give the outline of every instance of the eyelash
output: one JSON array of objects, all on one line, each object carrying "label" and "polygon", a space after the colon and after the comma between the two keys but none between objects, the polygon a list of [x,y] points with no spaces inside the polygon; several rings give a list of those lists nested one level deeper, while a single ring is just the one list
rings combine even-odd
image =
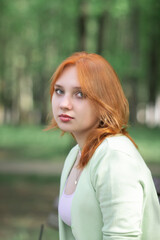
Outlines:
[{"label": "eyelash", "polygon": [[[86,98],[86,95],[81,92],[82,91],[78,91],[73,94],[76,95],[77,98],[81,99]],[[65,92],[64,91],[58,88],[54,88],[56,89],[54,90],[57,95],[61,95]],[[82,96],[77,95],[79,94]]]},{"label": "eyelash", "polygon": [[[58,88],[56,89],[55,90],[56,94],[59,95],[63,94],[63,90],[62,90]],[[60,94],[59,92],[60,90]]]},{"label": "eyelash", "polygon": [[[79,98],[84,98],[84,94],[80,91],[76,92],[75,95]],[[78,94],[81,94],[81,96],[78,96]]]}]

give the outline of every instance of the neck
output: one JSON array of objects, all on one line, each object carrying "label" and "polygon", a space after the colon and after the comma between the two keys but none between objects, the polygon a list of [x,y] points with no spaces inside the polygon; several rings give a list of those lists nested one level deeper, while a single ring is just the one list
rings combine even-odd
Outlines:
[{"label": "neck", "polygon": [[73,135],[81,150],[82,150],[85,144],[88,137],[92,132],[94,128],[93,128],[88,131],[84,131],[80,133],[78,132],[72,132]]},{"label": "neck", "polygon": [[85,137],[83,136],[85,135],[81,136],[74,135],[75,138],[78,145],[79,145],[80,151],[82,150],[85,144],[87,137]]},{"label": "neck", "polygon": [[77,144],[79,145],[80,151],[82,150],[85,144],[85,143],[86,142],[82,141],[76,139]]}]

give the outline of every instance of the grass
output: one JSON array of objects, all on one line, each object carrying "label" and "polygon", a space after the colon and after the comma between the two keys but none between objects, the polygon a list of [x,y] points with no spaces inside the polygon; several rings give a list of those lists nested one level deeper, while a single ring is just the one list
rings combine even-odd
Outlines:
[{"label": "grass", "polygon": [[58,196],[59,188],[59,178],[52,176],[29,176],[25,177],[22,175],[18,175],[0,174],[0,190],[1,194],[0,203],[0,210],[1,214],[0,223],[1,228],[0,231],[0,239],[7,240],[22,240],[39,239],[40,229],[41,224],[45,224],[45,226],[42,240],[58,239],[58,230],[51,228],[47,225],[47,220],[50,213],[53,212],[57,215],[57,210],[53,206],[53,200]]},{"label": "grass", "polygon": [[[58,231],[48,227],[47,222],[48,215],[52,212],[56,213],[57,210],[53,209],[53,200],[58,196],[59,188],[59,176],[36,175],[32,174],[26,175],[4,174],[0,173],[0,190],[1,194],[0,203],[0,210],[1,214],[0,223],[1,228],[0,233],[0,239],[7,240],[28,240],[33,239],[38,240],[40,231],[40,226],[44,223],[45,227],[42,240],[58,240]],[[43,126],[22,126],[18,127],[10,126],[0,126],[0,161],[37,161],[41,160],[50,161],[63,161],[69,150],[73,144],[73,139],[68,135],[64,135],[61,139],[59,131],[43,132]],[[160,164],[160,128],[150,129],[144,126],[134,126],[129,129],[130,134],[136,142],[143,157],[151,166],[155,175],[160,176],[159,166]]]},{"label": "grass", "polygon": [[33,182],[34,185],[37,184],[45,185],[50,184],[59,184],[60,180],[60,176],[58,175],[43,175],[27,174],[28,175],[22,174],[11,174],[1,173],[0,176],[0,184],[10,184],[8,185],[13,186],[19,183],[20,182],[26,182],[30,184],[32,184]]},{"label": "grass", "polygon": [[67,153],[74,143],[70,135],[65,134],[62,138],[60,131],[56,130],[56,131],[50,130],[52,131],[43,131],[44,127],[42,126],[21,126],[17,127],[13,126],[8,126],[0,126],[0,159],[14,160],[29,161],[43,160],[43,159],[55,161],[59,160],[59,158],[64,159]]},{"label": "grass", "polygon": [[[44,126],[21,126],[17,127],[4,125],[6,126],[0,126],[0,159],[5,160],[36,161],[40,160],[55,161],[60,161],[64,160],[69,150],[75,143],[70,135],[66,134],[62,138],[60,135],[60,130],[43,132]],[[160,163],[160,128],[148,128],[144,126],[134,126],[129,128],[130,135],[131,135],[139,147],[139,150],[146,162],[153,162]]]},{"label": "grass", "polygon": [[135,127],[131,127],[129,130],[130,135],[132,136],[138,146],[139,150],[143,157],[146,162],[151,163],[160,163],[160,128],[148,128],[144,126],[133,126]]},{"label": "grass", "polygon": [[[15,230],[18,232],[16,232],[13,230],[9,229],[6,235],[6,231],[4,229],[3,232],[3,240],[29,240],[33,239],[38,240],[39,238],[40,227],[33,230],[29,230],[24,227],[25,228],[21,227],[20,229],[20,227]],[[51,229],[47,227],[45,227],[44,232],[42,236],[42,240],[58,240],[58,231]]]}]

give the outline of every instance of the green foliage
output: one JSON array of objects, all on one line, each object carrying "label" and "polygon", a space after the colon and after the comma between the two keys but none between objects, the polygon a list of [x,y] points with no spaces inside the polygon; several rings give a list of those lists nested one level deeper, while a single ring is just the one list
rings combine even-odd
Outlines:
[{"label": "green foliage", "polygon": [[9,126],[0,126],[0,136],[1,136],[0,140],[1,158],[3,161],[3,153],[8,160],[24,160],[26,159],[30,161],[43,159],[47,159],[53,161],[64,160],[69,150],[74,143],[72,137],[66,134],[62,137],[60,131],[52,131],[54,130],[47,131],[43,131],[45,127],[39,126],[23,126],[19,127]]},{"label": "green foliage", "polygon": [[[33,230],[31,231],[24,228],[22,228],[18,230],[16,234],[16,232],[9,234],[11,231],[9,231],[8,235],[9,236],[2,239],[4,240],[23,240],[38,239],[39,237],[39,235],[40,229]],[[51,229],[48,228],[44,231],[42,239],[47,240],[48,240],[58,239],[58,231]]]},{"label": "green foliage", "polygon": [[44,176],[40,175],[30,174],[25,175],[23,174],[11,174],[1,173],[0,176],[0,184],[9,184],[10,186],[13,185],[13,186],[18,184],[21,183],[21,184],[26,182],[28,183],[35,184],[39,185],[39,184],[43,185],[48,184],[52,184],[54,183],[59,184],[60,180],[60,176],[58,175],[48,175]]},{"label": "green foliage", "polygon": [[160,163],[160,150],[159,146],[160,136],[160,128],[147,128],[143,126],[137,126],[135,127],[131,127],[129,131],[129,132],[135,141],[138,146],[139,150],[143,157],[146,162],[153,162]]},{"label": "green foliage", "polygon": [[130,5],[129,0],[121,0],[123,1],[114,0],[110,7],[110,13],[111,13],[113,17],[118,18],[126,16],[130,11]]},{"label": "green foliage", "polygon": [[3,240],[22,240],[39,239],[40,230],[41,224],[44,224],[43,239],[45,240],[58,239],[58,231],[54,229],[49,228],[47,224],[47,219],[51,211],[57,214],[57,213],[52,207],[54,199],[58,196],[59,186],[59,182],[53,177],[47,176],[45,177],[41,176],[33,178],[33,176],[24,177],[23,175],[0,174],[0,187],[1,191],[0,208],[1,213],[0,224],[1,225],[0,234]]},{"label": "green foliage", "polygon": [[[76,144],[71,136],[67,134],[60,136],[60,131],[54,131],[44,132],[42,126],[23,126],[19,127],[9,126],[0,126],[0,152],[1,160],[5,160],[36,161],[40,160],[59,161],[64,161],[64,160],[72,146]],[[160,151],[159,144],[160,128],[149,128],[142,126],[133,126],[129,128],[129,132],[137,144],[141,153],[143,157],[146,162],[160,162]]]},{"label": "green foliage", "polygon": [[[120,77],[123,85],[128,84],[132,89],[132,84],[133,78],[136,79],[135,90],[131,92],[127,97],[133,99],[133,95],[136,95],[135,109],[138,102],[146,102],[151,101],[146,93],[151,92],[150,85],[154,73],[155,79],[159,79],[160,73],[159,69],[160,57],[160,49],[159,45],[160,33],[159,29],[160,13],[160,5],[158,0],[144,0],[140,1],[118,0],[109,1],[103,0],[96,1],[96,0],[83,1],[79,0],[58,1],[48,0],[16,0],[12,1],[8,0],[1,0],[0,5],[0,50],[1,54],[0,59],[0,110],[3,114],[0,120],[3,123],[40,123],[44,124],[50,108],[49,97],[49,80],[59,63],[75,51],[85,50],[91,52],[97,52],[103,55],[113,66]],[[160,88],[159,81],[154,82],[155,89],[154,98],[158,95]],[[6,113],[10,112],[10,118]]]}]

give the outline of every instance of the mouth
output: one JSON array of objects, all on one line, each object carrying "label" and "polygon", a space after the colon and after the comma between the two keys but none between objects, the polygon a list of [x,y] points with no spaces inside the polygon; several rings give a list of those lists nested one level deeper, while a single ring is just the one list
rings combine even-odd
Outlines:
[{"label": "mouth", "polygon": [[60,115],[59,116],[60,120],[63,122],[67,122],[73,119],[74,119],[74,118],[66,114],[62,114]]}]

